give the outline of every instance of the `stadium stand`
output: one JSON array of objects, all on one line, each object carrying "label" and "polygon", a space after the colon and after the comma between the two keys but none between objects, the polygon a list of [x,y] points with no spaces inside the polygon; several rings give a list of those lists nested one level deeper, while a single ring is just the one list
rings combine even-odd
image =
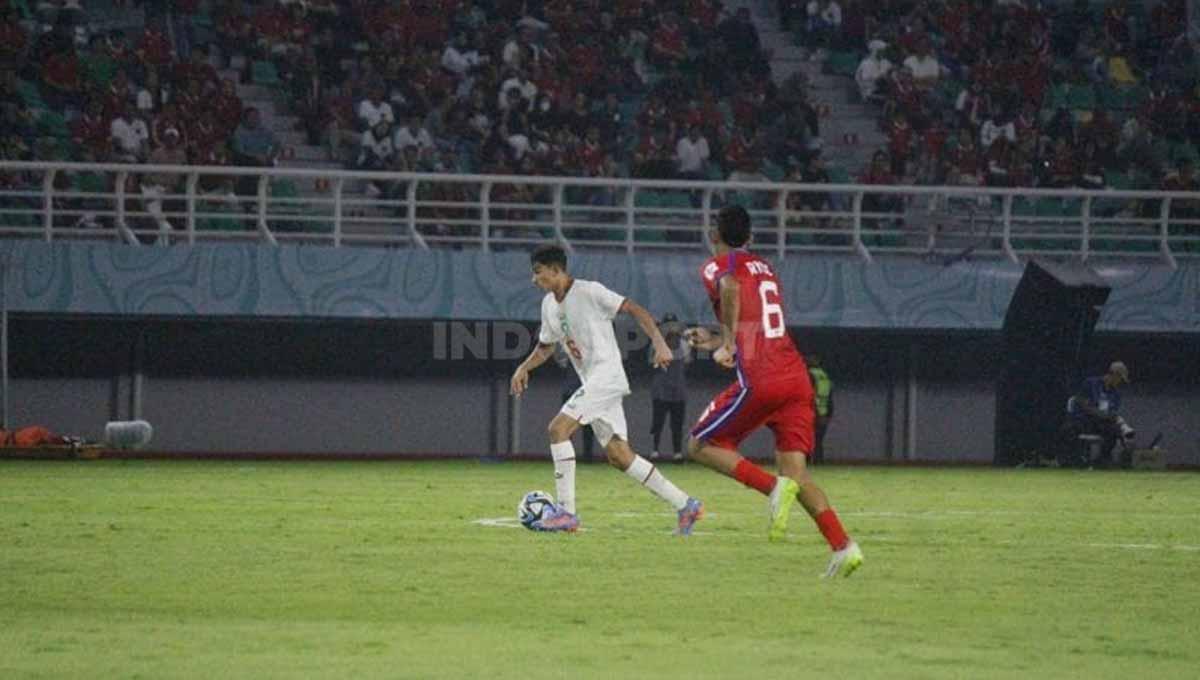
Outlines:
[{"label": "stadium stand", "polygon": [[[1195,190],[1200,127],[1195,56],[1183,36],[1182,1],[1040,4],[937,1],[741,3],[560,0],[537,2],[426,0],[380,3],[361,0],[178,0],[150,3],[115,0],[32,2],[0,2],[0,88],[5,126],[0,155],[5,160],[149,161],[434,173],[837,183]],[[885,225],[897,232],[874,245],[901,245],[940,230],[948,214],[997,218],[1001,203],[930,196],[922,207],[910,199],[866,195],[867,228]],[[234,230],[252,228],[252,221],[235,219],[257,191],[254,179],[205,176],[198,188],[209,211],[199,225]],[[403,213],[403,182],[351,182],[338,187],[366,228],[374,215],[381,231]],[[669,188],[640,190],[634,204],[660,216],[661,229],[637,235],[651,242],[697,241],[696,236],[672,232],[683,210],[698,207],[698,193]],[[534,207],[552,202],[544,184],[496,185],[490,198],[498,229],[544,236],[521,225]],[[1048,223],[1079,216],[1080,202],[1032,197],[1011,206],[1018,218]],[[143,197],[154,220],[170,212],[181,178],[160,186],[130,174],[125,192]],[[113,190],[111,175],[70,172],[54,177],[55,186],[83,194],[67,207],[88,206],[87,194]],[[276,177],[266,190],[286,202],[329,192],[329,180]],[[1151,220],[1155,205],[1115,199],[1092,206],[1100,217]],[[772,219],[779,200],[768,192],[729,191],[711,199],[747,201],[758,219]],[[826,88],[832,82],[859,96],[868,45],[877,76],[867,101],[846,106]],[[599,210],[622,200],[610,189],[571,187],[566,203]],[[467,188],[424,184],[417,198],[447,202],[476,200]],[[783,23],[819,74],[777,48],[772,21]],[[787,209],[846,210],[849,197],[835,193],[817,202],[793,200]],[[461,236],[453,208],[442,207],[431,238]],[[0,178],[6,188],[37,185],[39,179],[9,172]],[[1190,202],[1175,201],[1172,216],[1190,217]],[[709,152],[697,162],[693,129]],[[688,168],[679,167],[680,145],[690,150]],[[818,215],[818,229],[845,225]],[[320,230],[327,225],[315,220],[297,228]],[[81,224],[106,221],[82,215]]]}]

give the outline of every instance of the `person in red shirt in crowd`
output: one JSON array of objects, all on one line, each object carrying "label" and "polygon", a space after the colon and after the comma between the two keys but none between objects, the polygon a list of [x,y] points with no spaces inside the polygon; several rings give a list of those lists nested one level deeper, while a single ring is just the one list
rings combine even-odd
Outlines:
[{"label": "person in red shirt in crowd", "polygon": [[226,79],[221,82],[220,89],[216,96],[214,111],[217,125],[227,136],[233,132],[241,121],[243,114],[243,103],[237,95],[236,84],[232,79]]},{"label": "person in red shirt in crowd", "polygon": [[891,174],[898,179],[903,179],[907,174],[907,163],[913,151],[915,140],[914,130],[903,112],[897,111],[893,115],[887,129],[889,155],[891,160]]},{"label": "person in red shirt in crowd", "polygon": [[173,52],[170,41],[163,30],[161,23],[156,20],[151,20],[147,25],[139,41],[136,51],[137,56],[143,68],[162,71],[169,66],[172,60]]},{"label": "person in red shirt in crowd", "polygon": [[763,145],[760,130],[755,126],[749,127],[736,127],[736,133],[727,138],[723,146],[723,166],[726,171],[740,170],[750,172],[758,168],[763,155]]},{"label": "person in red shirt in crowd", "polygon": [[661,127],[665,127],[671,119],[671,112],[661,97],[656,93],[651,93],[638,116],[637,122],[639,127],[644,130],[650,130]]},{"label": "person in red shirt in crowd", "polygon": [[194,80],[187,80],[181,91],[177,91],[174,100],[180,110],[197,112],[208,108],[213,105],[213,92],[208,92],[200,81]]},{"label": "person in red shirt in crowd", "polygon": [[701,35],[712,34],[716,29],[721,12],[721,3],[713,0],[687,0],[686,5],[687,9],[684,15],[692,30]]},{"label": "person in red shirt in crowd", "polygon": [[111,120],[105,113],[103,100],[97,98],[92,98],[88,102],[82,115],[76,119],[72,127],[72,139],[73,143],[87,150],[96,159],[101,159],[109,147]]},{"label": "person in red shirt in crowd", "polygon": [[[918,160],[917,181],[921,184],[941,184],[946,182],[944,151],[950,132],[940,117],[934,119],[919,136],[918,149]],[[936,203],[931,199],[930,204],[931,208],[936,207]]]},{"label": "person in red shirt in crowd", "polygon": [[909,121],[924,120],[924,100],[926,95],[917,87],[910,70],[905,67],[892,69],[887,76],[888,81],[887,96],[884,107],[885,115],[885,120],[890,120],[896,111],[902,112]]},{"label": "person in red shirt in crowd", "polygon": [[127,104],[133,101],[135,97],[128,76],[125,71],[119,69],[110,83],[100,96],[104,103],[105,114],[110,120],[124,111]]},{"label": "person in red shirt in crowd", "polygon": [[614,8],[617,25],[623,33],[632,28],[644,28],[648,4],[647,0],[614,0]]},{"label": "person in red shirt in crowd", "polygon": [[103,49],[107,57],[112,60],[118,70],[135,71],[141,68],[138,56],[130,46],[128,39],[122,31],[113,30],[104,37]]},{"label": "person in red shirt in crowd", "polygon": [[972,186],[978,186],[983,183],[980,152],[973,135],[970,130],[964,129],[959,132],[957,142],[948,155],[948,166],[947,181],[949,185]]},{"label": "person in red shirt in crowd", "polygon": [[413,0],[404,22],[409,44],[428,49],[436,48],[440,50],[448,40],[449,34],[449,26],[448,19],[453,15],[435,6],[431,0]]},{"label": "person in red shirt in crowd", "polygon": [[189,60],[179,62],[174,65],[172,75],[176,91],[186,89],[188,81],[197,81],[203,84],[206,91],[210,89],[215,90],[219,85],[220,79],[216,70],[209,62],[209,53],[206,47],[202,46],[192,50]]},{"label": "person in red shirt in crowd", "polygon": [[217,150],[225,145],[228,135],[222,131],[214,114],[210,111],[205,111],[187,127],[185,134],[189,163],[198,164],[205,164],[214,163],[217,159]]},{"label": "person in red shirt in crowd", "polygon": [[1074,187],[1080,174],[1080,163],[1074,152],[1065,139],[1057,139],[1050,156],[1044,184],[1056,188]]},{"label": "person in red shirt in crowd", "polygon": [[261,7],[254,16],[252,22],[255,40],[259,58],[268,58],[272,55],[286,52],[286,46],[292,41],[293,17],[286,7],[277,3],[270,3]]},{"label": "person in red shirt in crowd", "polygon": [[724,118],[710,92],[705,91],[702,101],[694,98],[688,100],[686,106],[676,117],[676,128],[680,130],[686,130],[694,126],[703,130],[706,136],[715,136],[724,124]]},{"label": "person in red shirt in crowd", "polygon": [[570,71],[579,83],[578,89],[588,91],[600,80],[605,68],[602,51],[596,46],[594,38],[589,35],[585,35],[569,50],[569,57]]},{"label": "person in red shirt in crowd", "polygon": [[1112,0],[1105,8],[1103,14],[1103,26],[1106,39],[1119,47],[1126,47],[1131,43],[1130,20],[1127,0]]},{"label": "person in red shirt in crowd", "polygon": [[587,128],[586,136],[577,149],[579,164],[586,175],[594,177],[599,176],[603,173],[608,154],[601,139],[600,130],[595,124]]},{"label": "person in red shirt in crowd", "polygon": [[1040,136],[1040,124],[1037,106],[1031,102],[1027,102],[1022,106],[1021,111],[1013,121],[1017,145],[1026,148],[1032,143],[1035,149]]},{"label": "person in red shirt in crowd", "polygon": [[672,158],[674,154],[674,150],[670,143],[670,136],[669,131],[661,127],[649,128],[648,133],[644,135],[633,154],[633,173],[635,177],[651,179],[663,179],[672,177],[674,173]]},{"label": "person in red shirt in crowd", "polygon": [[659,15],[659,25],[651,40],[649,54],[651,62],[657,65],[665,67],[678,67],[684,62],[687,56],[687,44],[682,28],[673,12],[665,12]]},{"label": "person in red shirt in crowd", "polygon": [[[886,151],[880,150],[873,154],[871,162],[859,177],[859,183],[869,185],[894,185],[899,183],[900,179],[891,172],[891,162]],[[899,214],[903,209],[903,198],[897,195],[888,194],[866,193],[863,198],[862,207],[863,212]],[[878,230],[881,226],[881,218],[863,218],[863,229]],[[889,218],[895,220],[895,226],[899,226],[903,218],[898,216]]]},{"label": "person in red shirt in crowd", "polygon": [[730,104],[734,124],[740,127],[760,127],[769,123],[770,113],[766,108],[767,94],[765,85],[762,81],[749,76],[740,79],[736,94]]},{"label": "person in red shirt in crowd", "polygon": [[42,92],[47,104],[53,109],[61,111],[68,107],[81,108],[83,103],[82,94],[81,64],[73,48],[69,46],[67,48],[56,52],[50,56],[42,66],[41,70]]},{"label": "person in red shirt in crowd", "polygon": [[[165,137],[167,130],[174,130],[178,137],[175,141],[180,143],[181,148],[186,148],[189,141],[186,134],[188,121],[193,120],[204,114],[208,107],[203,105],[195,106],[185,105],[182,99],[178,101],[173,100],[165,103],[157,114],[153,115],[150,125],[150,136],[153,147],[162,147],[165,143]],[[148,111],[143,115],[151,115]]]},{"label": "person in red shirt in crowd", "polygon": [[0,67],[10,68],[16,65],[20,56],[24,54],[28,41],[24,28],[20,25],[17,11],[9,6],[0,11]]},{"label": "person in red shirt in crowd", "polygon": [[234,0],[230,3],[221,5],[216,23],[216,41],[227,68],[231,57],[235,53],[243,53],[253,44],[254,26],[246,12],[242,0]]}]

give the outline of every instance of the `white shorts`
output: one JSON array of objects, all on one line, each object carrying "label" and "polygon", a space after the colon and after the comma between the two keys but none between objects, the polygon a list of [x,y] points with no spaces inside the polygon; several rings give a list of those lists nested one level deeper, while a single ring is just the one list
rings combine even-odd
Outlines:
[{"label": "white shorts", "polygon": [[586,426],[590,425],[601,446],[607,446],[614,436],[628,441],[627,425],[623,409],[623,399],[626,392],[603,390],[590,392],[584,387],[580,387],[561,408],[560,412]]}]

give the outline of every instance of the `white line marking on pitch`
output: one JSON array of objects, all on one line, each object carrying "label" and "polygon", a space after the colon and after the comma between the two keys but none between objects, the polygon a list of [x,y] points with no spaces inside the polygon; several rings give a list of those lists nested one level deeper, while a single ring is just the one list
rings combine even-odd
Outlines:
[{"label": "white line marking on pitch", "polygon": [[[1153,543],[1087,543],[1079,545],[1090,548],[1128,550],[1170,550],[1190,552],[1200,552],[1200,545],[1169,545]],[[480,526],[517,529],[524,528],[516,518],[510,517],[472,519],[472,523]],[[848,512],[843,515],[873,516],[895,518],[927,519],[933,517],[935,513],[875,512],[856,513]],[[622,518],[655,517],[669,516],[669,513],[620,512],[613,515]],[[877,535],[869,537],[874,541],[888,542],[894,540],[886,535]],[[607,530],[616,533],[633,533],[637,531],[610,527],[601,531]],[[964,512],[960,514],[984,515],[993,514],[984,512]],[[692,535],[711,535],[713,532],[695,531]],[[580,531],[596,531],[595,528],[580,527]],[[1018,544],[1021,542],[1009,541],[1000,541],[1005,544]],[[745,513],[725,513],[731,515],[747,514]],[[1012,513],[1003,512],[996,515],[1007,515]],[[708,516],[714,517],[715,513]]]},{"label": "white line marking on pitch", "polygon": [[[472,520],[472,523],[485,527],[506,528],[520,529],[524,528],[516,518],[506,517],[500,517],[496,518],[483,518]],[[619,528],[609,527],[603,531],[611,531],[615,533],[633,533],[635,532]],[[588,527],[579,527],[578,532],[597,531],[597,529]],[[692,535],[706,535],[710,532],[698,531],[693,531]],[[668,530],[666,533],[674,536],[674,530]],[[645,533],[640,530],[635,533]]]}]

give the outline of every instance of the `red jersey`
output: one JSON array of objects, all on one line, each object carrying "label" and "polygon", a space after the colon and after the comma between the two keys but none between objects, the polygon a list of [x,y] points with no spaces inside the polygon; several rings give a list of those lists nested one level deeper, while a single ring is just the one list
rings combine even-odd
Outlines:
[{"label": "red jersey", "polygon": [[740,304],[736,330],[737,369],[739,382],[745,387],[758,383],[768,383],[783,379],[793,380],[807,376],[807,369],[786,328],[780,284],[771,265],[759,256],[737,248],[723,255],[711,257],[702,267],[701,276],[717,319],[721,320],[719,281],[725,276],[733,276],[739,285]]}]

